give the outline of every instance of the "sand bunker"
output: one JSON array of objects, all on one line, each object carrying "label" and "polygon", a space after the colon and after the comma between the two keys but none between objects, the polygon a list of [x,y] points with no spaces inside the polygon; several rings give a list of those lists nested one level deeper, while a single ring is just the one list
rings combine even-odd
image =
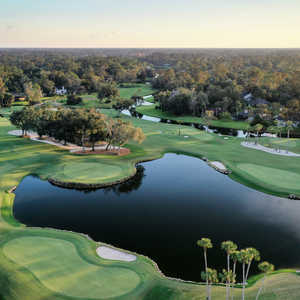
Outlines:
[{"label": "sand bunker", "polygon": [[131,262],[136,261],[137,257],[134,255],[123,252],[106,246],[101,246],[96,250],[98,255],[102,258],[110,260],[123,261],[127,262]]},{"label": "sand bunker", "polygon": [[209,163],[218,169],[222,171],[226,171],[228,169],[223,165],[225,164],[221,164],[223,163],[216,161],[211,162]]}]

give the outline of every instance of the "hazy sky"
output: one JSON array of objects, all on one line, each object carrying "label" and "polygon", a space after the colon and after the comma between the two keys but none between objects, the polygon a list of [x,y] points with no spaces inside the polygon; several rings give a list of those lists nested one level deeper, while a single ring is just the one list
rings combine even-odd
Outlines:
[{"label": "hazy sky", "polygon": [[0,47],[194,47],[265,48],[270,47],[279,48],[300,47],[300,0],[104,0],[0,0]]}]

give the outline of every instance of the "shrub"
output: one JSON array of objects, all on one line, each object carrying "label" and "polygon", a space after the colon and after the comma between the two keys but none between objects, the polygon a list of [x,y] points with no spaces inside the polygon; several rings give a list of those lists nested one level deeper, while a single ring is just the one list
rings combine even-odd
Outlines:
[{"label": "shrub", "polygon": [[82,98],[78,96],[74,95],[68,95],[66,104],[69,105],[77,105],[82,103]]}]

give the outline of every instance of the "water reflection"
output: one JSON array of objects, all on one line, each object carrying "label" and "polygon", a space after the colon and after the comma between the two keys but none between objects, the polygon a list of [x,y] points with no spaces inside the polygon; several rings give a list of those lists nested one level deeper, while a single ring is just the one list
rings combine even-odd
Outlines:
[{"label": "water reflection", "polygon": [[209,251],[209,266],[221,268],[226,264],[225,254],[220,249],[220,243],[225,240],[233,240],[243,247],[253,246],[261,251],[263,259],[274,263],[277,268],[300,267],[300,221],[300,202],[276,197],[258,192],[233,181],[228,177],[215,171],[201,160],[183,155],[167,154],[160,160],[139,164],[137,175],[128,182],[113,187],[101,189],[88,194],[82,191],[61,189],[31,176],[25,178],[17,188],[14,209],[15,217],[23,223],[32,226],[59,228],[88,234],[94,239],[146,255],[154,259],[165,274],[183,279],[200,280],[200,270],[203,266],[201,250],[196,246],[196,241],[202,237],[209,237],[213,240],[215,247]]}]

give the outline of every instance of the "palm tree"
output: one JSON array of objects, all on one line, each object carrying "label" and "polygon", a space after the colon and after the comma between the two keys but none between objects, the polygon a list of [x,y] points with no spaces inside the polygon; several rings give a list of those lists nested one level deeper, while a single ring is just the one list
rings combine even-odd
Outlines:
[{"label": "palm tree", "polygon": [[[230,255],[233,251],[237,250],[237,246],[234,242],[230,241],[225,241],[221,243],[221,249],[225,250],[227,255],[227,272],[229,275],[230,269]],[[229,291],[230,285],[229,286],[226,280],[226,299],[228,300],[229,295]]]},{"label": "palm tree", "polygon": [[238,259],[239,261],[242,265],[242,274],[243,280],[242,284],[243,284],[242,296],[242,300],[246,299],[245,298],[245,286],[246,282],[245,277],[245,266],[249,261],[249,256],[248,252],[244,249],[242,249],[239,254],[239,258]]},{"label": "palm tree", "polygon": [[226,300],[229,300],[229,297],[230,295],[228,287],[235,283],[236,275],[235,276],[232,270],[226,271],[228,270],[223,269],[223,272],[219,274],[219,275],[221,282],[225,283],[226,285]]},{"label": "palm tree", "polygon": [[255,130],[257,135],[256,138],[256,145],[258,142],[259,131],[260,133],[263,128],[263,125],[259,123],[258,123],[254,126],[254,130]]},{"label": "palm tree", "polygon": [[[198,246],[203,248],[204,255],[205,269],[205,270],[206,275],[208,271],[207,256],[207,249],[209,249],[213,247],[213,244],[212,244],[210,239],[208,238],[201,238],[201,240],[198,240],[197,243]],[[209,298],[208,276],[207,278],[206,276],[207,298],[208,296]]]},{"label": "palm tree", "polygon": [[[246,299],[245,298],[245,288],[248,277],[251,264],[253,260],[259,261],[260,260],[260,256],[259,251],[254,248],[248,248],[240,251],[239,259],[240,263],[242,263],[243,283],[242,296],[242,300]],[[247,271],[246,268],[246,264],[247,266]]]},{"label": "palm tree", "polygon": [[227,270],[229,273],[230,267],[230,256],[232,252],[237,250],[238,247],[237,246],[234,242],[230,241],[224,241],[223,243],[222,241],[221,248],[226,251],[227,255]]},{"label": "palm tree", "polygon": [[258,300],[261,292],[264,287],[265,277],[266,279],[267,274],[273,272],[275,268],[274,265],[271,264],[267,262],[263,262],[259,264],[258,267],[264,274],[263,281],[262,280],[262,285],[259,290],[256,297],[256,300]]},{"label": "palm tree", "polygon": [[286,123],[287,137],[289,140],[290,136],[290,132],[293,128],[293,122],[291,121],[287,121]]},{"label": "palm tree", "polygon": [[201,275],[202,280],[206,280],[207,282],[208,287],[207,298],[209,300],[211,300],[211,288],[212,284],[217,284],[219,282],[218,277],[217,271],[213,269],[207,267],[206,272],[202,272]]},{"label": "palm tree", "polygon": [[[240,251],[234,250],[236,251],[232,251],[231,255],[230,253],[231,258],[233,261],[233,275],[235,279],[236,277],[236,265],[239,259],[240,255]],[[234,299],[234,296],[232,292],[232,300]]]},{"label": "palm tree", "polygon": [[246,282],[247,280],[249,275],[249,271],[251,266],[251,262],[252,264],[253,260],[258,261],[260,261],[260,255],[259,251],[254,248],[247,248],[246,251],[248,252],[249,256],[249,260],[247,268],[246,277]]}]

